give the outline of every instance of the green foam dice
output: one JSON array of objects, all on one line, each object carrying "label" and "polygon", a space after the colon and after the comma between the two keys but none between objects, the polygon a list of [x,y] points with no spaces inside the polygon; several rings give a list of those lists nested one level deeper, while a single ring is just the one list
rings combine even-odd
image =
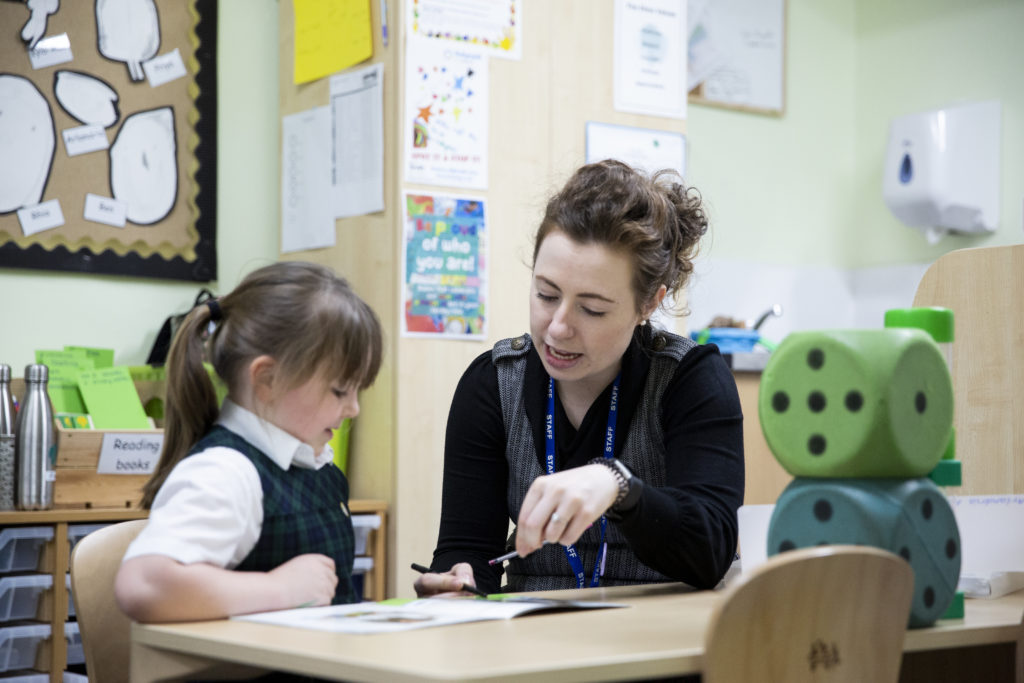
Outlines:
[{"label": "green foam dice", "polygon": [[759,397],[759,416],[766,442],[779,462],[793,477],[882,477],[913,478],[926,476],[941,458],[952,434],[953,398],[951,378],[941,350],[926,332],[916,329],[891,329],[800,332],[789,334],[772,355],[762,375]]},{"label": "green foam dice", "polygon": [[841,544],[863,545],[881,548],[905,558],[914,570],[915,581],[909,621],[909,627],[928,626],[944,615],[954,598],[961,568],[961,542],[955,516],[945,496],[929,479],[847,479],[797,478],[792,481],[779,497],[770,520],[766,548],[769,556],[792,549]]}]

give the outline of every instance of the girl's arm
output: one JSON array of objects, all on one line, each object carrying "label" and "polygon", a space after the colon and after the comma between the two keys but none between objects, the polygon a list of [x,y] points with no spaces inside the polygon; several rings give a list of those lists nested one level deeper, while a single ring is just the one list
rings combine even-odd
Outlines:
[{"label": "girl's arm", "polygon": [[115,580],[115,596],[119,606],[130,618],[142,622],[161,622],[217,619],[240,614],[298,607],[330,604],[338,581],[333,560],[325,555],[305,554],[294,558],[269,572],[245,572],[230,570],[204,563],[184,564],[164,555],[143,555],[124,561]]}]

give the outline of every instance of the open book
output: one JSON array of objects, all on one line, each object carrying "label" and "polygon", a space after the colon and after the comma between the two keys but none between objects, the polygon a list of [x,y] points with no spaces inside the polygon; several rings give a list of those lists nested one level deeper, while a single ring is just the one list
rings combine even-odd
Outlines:
[{"label": "open book", "polygon": [[515,595],[494,594],[485,599],[474,597],[440,597],[411,600],[392,600],[275,611],[238,616],[232,619],[310,629],[359,634],[385,633],[475,621],[509,619],[522,615],[577,610],[626,607],[626,604],[586,601],[565,600]]}]

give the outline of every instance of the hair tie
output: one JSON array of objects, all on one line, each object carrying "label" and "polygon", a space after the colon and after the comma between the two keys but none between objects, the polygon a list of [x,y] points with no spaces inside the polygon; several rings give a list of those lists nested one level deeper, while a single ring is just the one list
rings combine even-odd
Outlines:
[{"label": "hair tie", "polygon": [[209,310],[211,322],[218,322],[222,320],[223,316],[221,307],[216,299],[211,299],[205,302]]}]

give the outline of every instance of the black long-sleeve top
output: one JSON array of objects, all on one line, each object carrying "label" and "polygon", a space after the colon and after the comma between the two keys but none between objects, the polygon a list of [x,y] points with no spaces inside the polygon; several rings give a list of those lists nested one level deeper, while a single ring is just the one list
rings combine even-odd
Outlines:
[{"label": "black long-sleeve top", "polygon": [[[734,379],[714,344],[694,348],[683,357],[666,389],[661,404],[666,460],[666,486],[644,486],[642,498],[616,522],[640,561],[668,577],[701,589],[715,587],[734,559],[738,533],[736,511],[742,503],[744,484],[742,415]],[[507,499],[508,463],[505,455],[506,441],[496,370],[489,351],[474,359],[457,386],[449,414],[446,437],[441,522],[431,569],[442,573],[458,562],[470,562],[478,586],[491,593],[500,589],[502,569],[486,561],[505,552],[509,523]],[[556,397],[555,404],[556,471],[579,466],[602,454],[611,390],[610,384],[590,408],[576,431]],[[636,335],[623,358],[617,430],[626,435],[642,391],[650,362]],[[544,424],[548,376],[535,349],[528,355],[524,391],[526,412],[532,428],[537,458],[544,467]],[[616,457],[620,456],[624,438],[616,440]]]}]

